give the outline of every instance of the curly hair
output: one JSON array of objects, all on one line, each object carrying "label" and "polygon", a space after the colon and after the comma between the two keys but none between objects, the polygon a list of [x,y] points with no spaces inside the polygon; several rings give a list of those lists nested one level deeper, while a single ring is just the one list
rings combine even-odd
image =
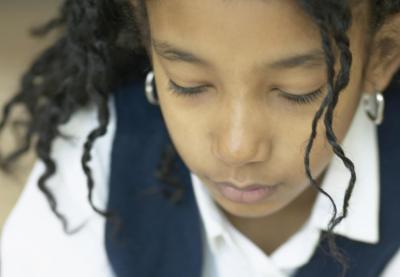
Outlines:
[{"label": "curly hair", "polygon": [[[52,142],[58,137],[63,135],[59,130],[60,125],[66,123],[76,111],[90,104],[94,104],[97,108],[98,126],[87,136],[81,160],[83,170],[87,178],[88,200],[92,208],[98,213],[109,218],[111,213],[97,208],[93,203],[92,194],[94,182],[89,164],[94,141],[106,133],[110,118],[108,103],[110,96],[120,86],[134,79],[143,80],[146,73],[150,68],[150,62],[146,50],[150,44],[145,0],[65,0],[58,16],[45,24],[32,30],[33,35],[42,36],[57,29],[59,34],[55,43],[39,55],[21,79],[20,89],[3,108],[0,124],[1,133],[9,121],[11,112],[15,106],[21,106],[26,110],[29,116],[25,124],[25,132],[21,144],[11,153],[6,156],[0,155],[0,167],[6,170],[33,146],[37,156],[45,165],[45,171],[38,180],[38,186],[46,197],[54,214],[61,220],[65,232],[70,234],[66,218],[57,210],[57,201],[45,183],[56,171],[56,163],[51,157]],[[347,269],[346,257],[335,245],[333,230],[347,215],[349,201],[356,181],[356,177],[353,163],[346,156],[334,133],[332,126],[333,114],[341,93],[348,84],[352,59],[347,33],[352,23],[352,7],[366,1],[354,0],[298,0],[301,6],[320,30],[321,40],[327,66],[328,91],[312,122],[312,131],[305,151],[304,160],[305,171],[313,187],[331,200],[334,211],[325,236],[320,239],[328,239],[330,253],[342,266],[344,275]],[[334,153],[341,159],[351,175],[346,191],[341,215],[337,215],[337,207],[331,196],[318,185],[310,170],[310,155],[317,132],[317,126],[322,117],[325,125],[327,139]],[[162,190],[164,195],[174,203],[179,202],[184,188],[174,174],[174,161],[177,153],[173,145],[169,145],[160,159],[160,166],[156,173],[158,178],[174,190]],[[384,19],[400,10],[400,0],[368,0],[371,22],[371,32],[376,31]],[[337,58],[334,54],[333,47],[338,49],[340,65],[340,71],[336,74],[334,67]]]}]

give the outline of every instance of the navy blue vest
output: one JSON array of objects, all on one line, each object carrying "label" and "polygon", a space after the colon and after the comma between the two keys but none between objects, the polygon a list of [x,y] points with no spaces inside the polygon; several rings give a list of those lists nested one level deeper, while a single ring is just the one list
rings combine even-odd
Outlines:
[{"label": "navy blue vest", "polygon": [[[162,152],[170,141],[159,107],[148,104],[144,95],[143,80],[132,84],[116,92],[115,97],[117,120],[117,128],[112,151],[111,164],[110,191],[108,209],[118,215],[122,224],[117,232],[109,220],[106,225],[106,249],[111,264],[118,277],[201,277],[203,257],[200,216],[192,188],[189,171],[179,157],[177,157],[177,173],[186,187],[181,203],[174,204],[159,193],[146,193],[145,191],[155,187],[160,188],[167,185],[158,181],[154,173],[158,165]],[[379,128],[379,136],[381,180],[380,242],[373,245],[350,240],[340,236],[336,239],[338,246],[344,250],[350,258],[350,270],[348,276],[357,277],[378,276],[399,248],[400,244],[400,124],[398,119],[400,111],[400,92],[393,84],[385,93],[387,103],[384,122]],[[325,254],[326,247],[323,242],[316,250],[311,260],[297,272],[296,276],[339,276],[340,268],[333,259]]]}]

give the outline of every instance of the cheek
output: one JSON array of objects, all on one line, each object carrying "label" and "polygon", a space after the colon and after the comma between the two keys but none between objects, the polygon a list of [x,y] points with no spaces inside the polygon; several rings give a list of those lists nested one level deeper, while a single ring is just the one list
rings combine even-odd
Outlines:
[{"label": "cheek", "polygon": [[168,132],[175,147],[178,153],[189,169],[194,173],[198,170],[207,172],[205,165],[212,166],[209,154],[209,149],[207,135],[209,131],[209,122],[204,110],[200,109],[199,101],[197,100],[190,101],[190,96],[176,96],[168,88],[168,78],[164,73],[157,58],[154,63],[153,68],[156,78],[156,83],[160,107]]},{"label": "cheek", "polygon": [[[351,85],[342,92],[340,99],[334,111],[332,119],[333,119],[332,126],[331,128],[336,138],[337,143],[341,145],[350,127],[360,100],[357,90],[357,86]],[[324,122],[324,113],[319,123],[317,130],[318,133],[313,146],[310,157],[311,161],[311,169],[314,177],[318,176],[324,171],[331,160],[334,154],[332,147],[326,136],[326,131],[327,129]],[[346,152],[346,149],[342,149]]]},{"label": "cheek", "polygon": [[177,151],[189,169],[193,172],[202,164],[207,162],[204,154],[207,150],[206,139],[207,130],[201,126],[205,124],[199,121],[195,115],[187,112],[179,108],[179,105],[176,105],[175,101],[177,97],[170,96],[171,92],[167,91],[165,89],[159,92],[159,96],[160,106],[167,129],[173,143]]},{"label": "cheek", "polygon": [[[311,131],[312,114],[309,118],[297,121],[292,119],[293,120],[287,122],[285,129],[279,132],[280,136],[274,140],[276,142],[274,146],[276,152],[274,166],[281,176],[281,177],[292,189],[295,187],[300,188],[306,186],[309,182],[309,181],[306,175],[304,159]],[[325,138],[325,130],[322,122],[320,122],[317,131],[317,135],[314,141],[312,149],[310,153],[310,168],[313,176],[315,177],[321,174],[323,170],[329,162],[332,152]]]},{"label": "cheek", "polygon": [[[307,185],[309,181],[306,174],[304,158],[312,129],[311,127],[313,118],[316,111],[314,111],[307,116],[295,118],[295,117],[285,118],[282,114],[280,124],[275,126],[277,135],[274,139],[274,167],[276,171],[287,183],[292,188]],[[334,111],[332,129],[337,138],[338,143],[342,142],[350,126],[359,102],[359,96],[356,86],[351,86],[344,91]],[[326,129],[324,121],[324,113],[317,126],[317,134],[314,140],[310,155],[310,168],[312,176],[316,179],[325,171],[334,154],[333,150],[326,137]]]}]

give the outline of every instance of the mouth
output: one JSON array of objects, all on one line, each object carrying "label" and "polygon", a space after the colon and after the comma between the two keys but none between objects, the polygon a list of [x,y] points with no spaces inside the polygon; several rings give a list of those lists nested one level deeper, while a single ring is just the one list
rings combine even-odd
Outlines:
[{"label": "mouth", "polygon": [[255,204],[263,201],[269,198],[276,192],[278,185],[268,186],[270,185],[251,184],[241,187],[229,182],[213,182],[213,184],[217,189],[222,196],[233,202],[244,204]]}]

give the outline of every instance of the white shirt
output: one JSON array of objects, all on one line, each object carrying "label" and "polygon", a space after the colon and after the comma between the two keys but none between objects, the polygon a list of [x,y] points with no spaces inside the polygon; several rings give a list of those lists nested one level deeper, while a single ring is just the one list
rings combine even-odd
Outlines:
[{"label": "white shirt", "polygon": [[[97,126],[96,110],[92,107],[75,114],[70,122],[60,130],[65,134],[76,138],[70,142],[60,138],[55,139],[52,156],[57,160],[57,173],[47,182],[59,204],[59,211],[66,216],[71,223],[71,229],[86,223],[86,225],[81,231],[71,236],[65,234],[59,221],[50,210],[48,203],[43,194],[37,187],[37,180],[44,171],[44,166],[41,161],[36,163],[24,189],[22,193],[4,226],[0,244],[0,277],[7,277],[96,277],[110,277],[114,276],[112,269],[107,258],[104,242],[105,230],[105,219],[94,212],[89,205],[87,198],[87,191],[86,178],[82,170],[80,163],[84,141],[88,133]],[[107,135],[99,139],[94,146],[91,165],[95,182],[93,197],[97,207],[105,209],[108,197],[108,185],[111,149],[116,126],[114,106],[110,100],[110,105],[112,117]]]},{"label": "white shirt", "polygon": [[[75,235],[69,236],[63,232],[60,222],[51,211],[43,194],[37,187],[38,177],[43,173],[44,167],[40,161],[37,162],[17,203],[6,222],[0,242],[0,277],[71,277],[110,277],[114,276],[111,266],[108,262],[104,244],[105,220],[91,209],[88,203],[86,180],[80,165],[83,144],[87,135],[97,124],[96,109],[92,107],[75,114],[70,121],[61,129],[64,133],[76,137],[72,142],[59,138],[55,140],[52,155],[57,162],[57,173],[47,182],[59,204],[59,211],[67,217],[73,228],[85,223],[85,227]],[[331,213],[331,206],[323,197],[317,198],[311,217],[307,224],[268,258],[250,241],[229,224],[221,215],[199,180],[192,174],[196,200],[199,206],[204,227],[206,250],[204,269],[204,276],[210,277],[259,276],[287,276],[299,266],[307,262],[314,249],[319,228],[324,229]],[[373,243],[380,239],[377,226],[379,205],[378,201],[379,185],[376,139],[376,129],[362,116],[362,112],[358,111],[348,138],[362,137],[357,144],[351,144],[352,138],[345,142],[345,150],[355,163],[358,176],[358,183],[369,184],[362,186],[356,186],[350,204],[349,216],[337,227],[336,232],[353,239]],[[98,208],[106,208],[112,143],[117,123],[112,99],[109,106],[111,110],[111,120],[107,134],[96,142],[94,146],[91,165],[95,182],[94,195],[94,202]],[[349,177],[334,160],[324,180],[324,187],[333,197],[338,202]],[[398,253],[387,268],[384,277],[397,277],[400,270],[400,254]],[[370,150],[368,156],[362,151],[365,147]]]}]

